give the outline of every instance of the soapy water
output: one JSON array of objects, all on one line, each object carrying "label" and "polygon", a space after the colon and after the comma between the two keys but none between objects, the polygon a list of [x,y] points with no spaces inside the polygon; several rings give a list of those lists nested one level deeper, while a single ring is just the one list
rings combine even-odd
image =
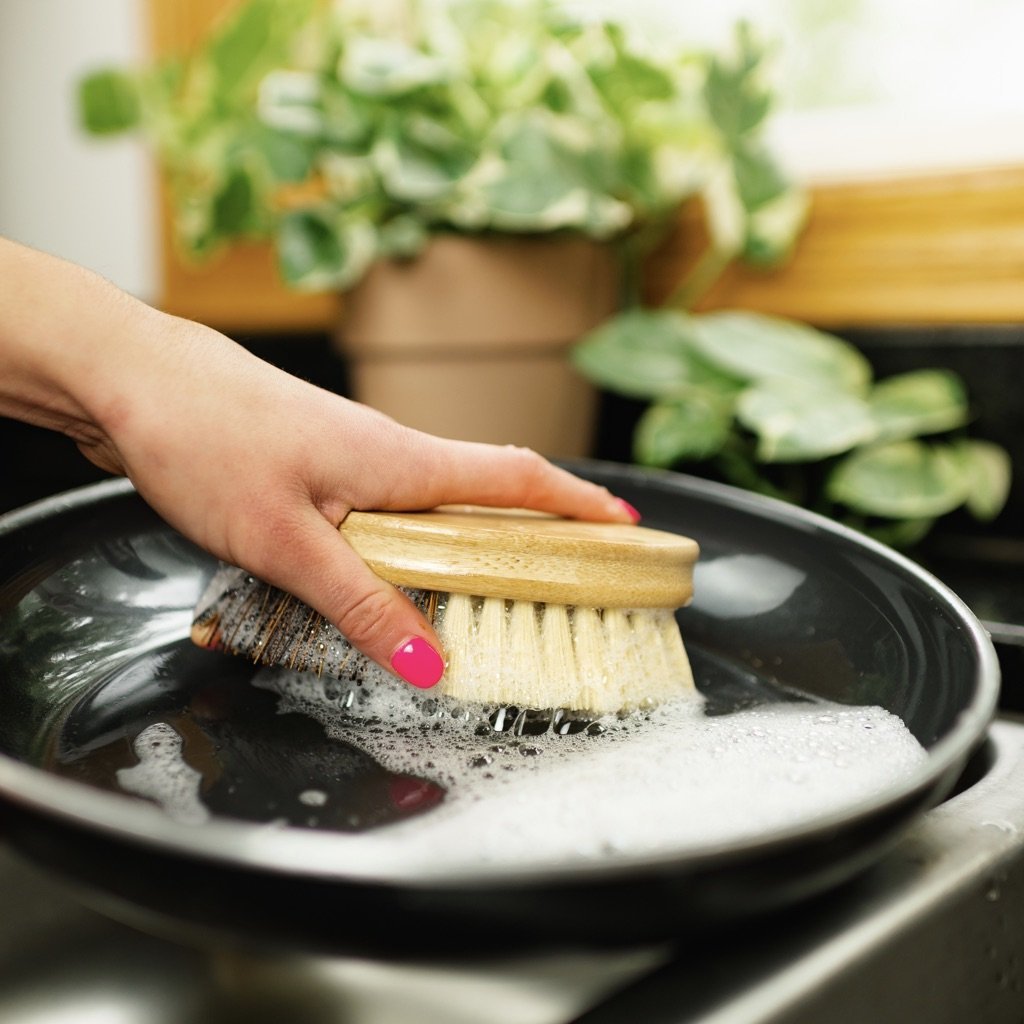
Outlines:
[{"label": "soapy water", "polygon": [[118,769],[116,773],[118,785],[127,792],[151,799],[160,804],[168,815],[185,824],[200,824],[210,820],[210,812],[198,797],[202,774],[186,763],[182,755],[183,740],[170,724],[159,722],[143,729],[132,746],[139,763],[131,767]]},{"label": "soapy water", "polygon": [[[431,779],[444,789],[444,798],[424,812],[363,831],[337,833],[338,844],[356,844],[382,868],[435,864],[447,871],[482,863],[511,867],[575,858],[602,859],[650,855],[748,839],[809,822],[871,798],[914,774],[928,755],[899,718],[878,707],[848,706],[808,700],[774,701],[726,714],[708,714],[700,693],[620,718],[611,715],[592,722],[577,716],[524,714],[517,711],[464,705],[412,689],[383,675],[372,685],[350,689],[312,674],[266,669],[254,676],[252,685],[277,695],[279,714],[300,714],[316,720],[331,738],[359,748],[395,775]],[[169,725],[158,722],[139,733],[133,745],[140,766],[117,773],[120,787],[155,801],[184,824],[208,819],[196,774],[190,775]],[[311,779],[297,798],[308,807],[323,808],[333,798]]]}]

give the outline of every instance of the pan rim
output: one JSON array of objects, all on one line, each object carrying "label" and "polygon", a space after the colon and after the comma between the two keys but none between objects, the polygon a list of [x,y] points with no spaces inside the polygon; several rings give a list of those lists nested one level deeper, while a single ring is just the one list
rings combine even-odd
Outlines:
[{"label": "pan rim", "polygon": [[[660,874],[697,873],[725,862],[752,861],[784,853],[789,847],[811,843],[935,791],[955,766],[963,763],[983,737],[995,713],[999,697],[1000,671],[994,646],[982,622],[951,589],[911,559],[850,528],[805,509],[726,485],[667,470],[655,470],[596,460],[570,460],[560,464],[583,474],[613,474],[619,479],[644,484],[653,482],[684,495],[692,493],[781,524],[825,534],[870,554],[926,588],[946,612],[962,626],[976,658],[973,698],[961,711],[947,734],[926,750],[927,760],[899,783],[829,813],[755,836],[591,861],[535,861],[525,866],[498,864],[460,865],[454,877],[437,868],[391,865],[383,872],[353,845],[339,843],[335,834],[290,827],[275,828],[219,818],[196,826],[182,825],[145,800],[96,789],[75,780],[61,778],[0,752],[0,799],[50,819],[157,853],[180,855],[239,869],[344,884],[456,892],[502,887],[589,885]],[[37,520],[88,505],[139,496],[130,480],[116,478],[53,495],[0,516],[0,539]]]}]

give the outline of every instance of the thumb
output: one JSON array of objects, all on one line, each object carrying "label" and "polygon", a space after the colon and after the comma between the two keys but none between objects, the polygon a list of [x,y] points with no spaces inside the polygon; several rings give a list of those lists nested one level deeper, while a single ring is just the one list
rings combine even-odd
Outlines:
[{"label": "thumb", "polygon": [[357,650],[412,685],[422,688],[432,687],[440,680],[445,668],[438,637],[427,619],[406,596],[372,572],[332,525],[318,513],[312,511],[290,539],[288,557],[275,564],[262,578],[293,595],[317,611],[336,627]]}]

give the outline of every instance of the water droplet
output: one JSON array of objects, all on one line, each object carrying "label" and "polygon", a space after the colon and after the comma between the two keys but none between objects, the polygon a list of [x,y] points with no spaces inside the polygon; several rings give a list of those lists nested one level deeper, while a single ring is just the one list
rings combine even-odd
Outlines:
[{"label": "water droplet", "polygon": [[497,732],[503,732],[514,722],[515,718],[518,713],[517,709],[508,707],[499,707],[488,717],[493,730]]},{"label": "water droplet", "polygon": [[992,828],[1009,835],[1016,835],[1017,831],[1017,827],[1013,823],[1003,820],[986,820],[981,823],[982,827]]}]

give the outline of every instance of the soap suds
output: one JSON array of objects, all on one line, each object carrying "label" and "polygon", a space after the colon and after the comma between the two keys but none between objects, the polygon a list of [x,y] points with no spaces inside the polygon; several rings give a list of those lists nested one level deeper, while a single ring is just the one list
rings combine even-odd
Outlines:
[{"label": "soap suds", "polygon": [[[607,717],[570,735],[497,732],[495,712],[428,695],[382,676],[375,684],[349,691],[310,675],[265,669],[253,683],[279,695],[279,712],[301,712],[318,720],[331,737],[359,746],[393,773],[433,779],[448,790],[442,803],[427,812],[366,832],[336,835],[340,851],[355,843],[381,866],[443,865],[446,871],[483,863],[511,867],[576,858],[591,860],[651,855],[758,837],[808,822],[871,798],[914,773],[928,756],[900,719],[878,707],[859,707],[804,701],[774,702],[724,715],[706,715],[702,698],[684,698],[623,719]],[[198,793],[198,775],[181,759],[181,743],[169,725],[152,725],[135,741],[140,766],[117,773],[123,788],[158,801],[170,815],[191,823],[205,820]],[[311,807],[321,798],[313,778],[298,798]]]},{"label": "soap suds", "polygon": [[201,824],[209,820],[210,814],[200,799],[199,791],[202,775],[186,763],[182,756],[183,739],[168,723],[159,722],[145,728],[134,740],[133,749],[138,759],[138,765],[117,770],[116,775],[119,786],[127,792],[153,800],[159,804],[168,815],[185,824]]}]

